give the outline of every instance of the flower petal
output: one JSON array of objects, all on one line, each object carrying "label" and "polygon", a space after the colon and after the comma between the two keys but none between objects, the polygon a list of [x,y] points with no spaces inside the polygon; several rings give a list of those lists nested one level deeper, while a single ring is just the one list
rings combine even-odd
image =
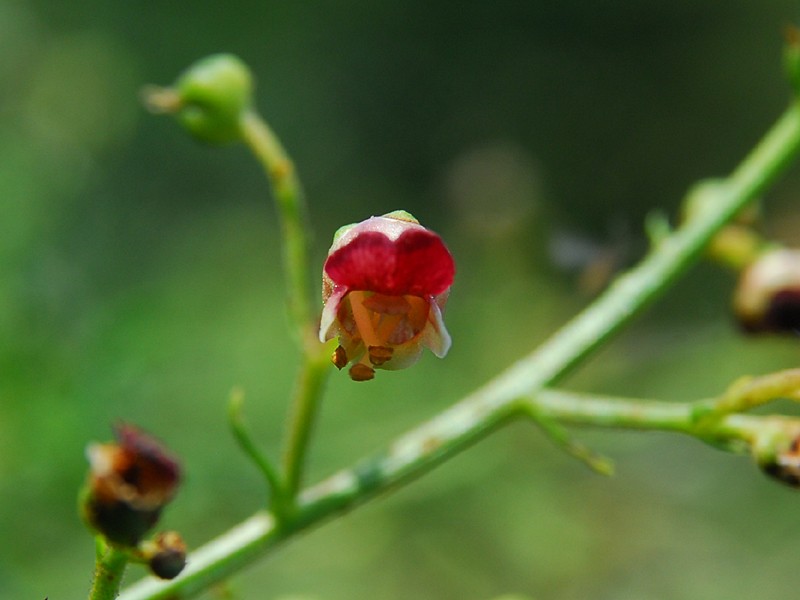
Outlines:
[{"label": "flower petal", "polygon": [[414,228],[405,231],[394,241],[382,233],[371,231],[360,233],[329,256],[324,267],[325,272],[335,284],[354,290],[363,290],[389,295],[414,295],[422,297],[441,294],[452,284],[455,269],[452,257],[439,236],[426,230]]},{"label": "flower petal", "polygon": [[428,321],[422,333],[423,339],[423,344],[429,348],[438,358],[444,358],[448,352],[452,344],[451,338],[445,326],[442,313],[438,303],[432,301],[428,317]]},{"label": "flower petal", "polygon": [[321,317],[319,335],[320,342],[325,342],[337,336],[339,332],[339,328],[336,322],[338,311],[342,300],[348,291],[346,287],[341,287],[334,290],[325,300]]}]

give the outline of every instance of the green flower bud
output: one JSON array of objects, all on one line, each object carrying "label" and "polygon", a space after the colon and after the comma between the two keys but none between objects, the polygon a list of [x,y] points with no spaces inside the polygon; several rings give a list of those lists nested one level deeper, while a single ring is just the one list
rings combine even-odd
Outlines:
[{"label": "green flower bud", "polygon": [[793,24],[785,28],[785,35],[786,43],[784,47],[783,58],[784,68],[790,84],[796,93],[800,93],[800,29]]},{"label": "green flower bud", "polygon": [[172,91],[175,95],[175,106],[174,111],[179,121],[193,135],[204,142],[221,143],[235,141],[241,138],[241,116],[251,107],[253,92],[253,79],[249,69],[238,57],[228,54],[217,54],[202,59],[190,66],[177,80]]}]

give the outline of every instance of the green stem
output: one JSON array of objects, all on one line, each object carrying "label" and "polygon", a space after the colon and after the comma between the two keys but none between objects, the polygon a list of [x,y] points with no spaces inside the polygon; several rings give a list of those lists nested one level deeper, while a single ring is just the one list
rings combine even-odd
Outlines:
[{"label": "green stem", "polygon": [[292,162],[277,137],[265,121],[255,111],[247,110],[241,116],[241,127],[243,139],[262,165],[270,181],[280,221],[283,258],[288,290],[288,312],[301,344],[305,346],[313,337],[313,323],[308,280],[308,228],[306,224],[306,209],[303,193]]},{"label": "green stem", "polygon": [[118,597],[120,587],[129,558],[128,552],[109,545],[103,553],[98,555],[92,587],[89,596],[89,600],[113,600]]},{"label": "green stem", "polygon": [[[716,192],[716,204],[661,241],[637,267],[621,277],[586,310],[555,334],[548,342],[470,395],[396,441],[385,454],[370,458],[350,470],[345,470],[303,493],[296,515],[277,531],[272,519],[262,512],[206,546],[191,557],[187,573],[170,582],[158,584],[150,580],[137,584],[121,597],[126,600],[184,599],[234,572],[289,535],[396,486],[412,480],[476,442],[510,418],[525,413],[519,403],[540,396],[542,389],[563,377],[653,301],[700,254],[714,234],[749,202],[769,186],[800,150],[800,110],[793,104],[753,151]],[[573,419],[600,426],[643,426],[651,423],[664,430],[673,428],[697,434],[693,406],[674,409],[667,405],[622,404],[617,411],[606,399],[593,403],[585,399],[571,403]],[[769,426],[774,420],[735,414],[719,418],[715,435],[746,435],[753,426]],[[557,418],[569,420],[564,408]]]},{"label": "green stem", "polygon": [[[650,400],[600,396],[545,389],[535,394],[517,400],[523,413],[545,416],[562,423],[583,426],[666,431],[686,434],[727,451],[749,451],[756,456],[766,440],[775,445],[776,440],[786,441],[800,434],[800,418],[772,415],[763,416],[734,413],[716,414],[714,419],[698,419],[698,415],[704,415],[706,408],[732,396],[730,392],[718,398],[691,402],[663,402]],[[760,379],[764,383],[763,394],[770,394],[770,375]],[[745,401],[751,390],[744,390],[741,398]],[[771,398],[780,397],[782,392],[773,389],[778,395]]]},{"label": "green stem", "polygon": [[265,455],[260,450],[252,438],[242,416],[243,394],[241,390],[237,389],[232,392],[229,402],[228,419],[233,434],[240,447],[254,463],[264,478],[270,491],[271,507],[277,516],[281,517],[287,513],[287,497],[279,474]]},{"label": "green stem", "polygon": [[244,140],[264,167],[271,184],[281,222],[284,264],[288,290],[289,315],[296,329],[304,356],[292,403],[283,462],[285,482],[281,489],[281,498],[292,503],[301,483],[310,436],[316,417],[329,367],[329,360],[316,336],[316,319],[312,312],[308,283],[308,229],[305,214],[306,210],[301,187],[292,162],[277,137],[264,120],[255,111],[245,111],[241,119],[241,127]]},{"label": "green stem", "polygon": [[[300,488],[311,434],[331,365],[328,355],[319,350],[305,356],[301,374],[291,408],[290,422],[283,458],[284,490],[288,498],[294,499]],[[325,349],[320,344],[319,349]]]},{"label": "green stem", "polygon": [[555,383],[623,327],[664,291],[700,254],[715,234],[745,206],[763,192],[782,172],[800,150],[800,108],[793,104],[732,174],[716,189],[714,206],[688,222],[653,248],[651,252],[637,267],[617,278],[600,297],[535,351],[515,364],[478,392],[477,396],[489,395],[500,403]]}]

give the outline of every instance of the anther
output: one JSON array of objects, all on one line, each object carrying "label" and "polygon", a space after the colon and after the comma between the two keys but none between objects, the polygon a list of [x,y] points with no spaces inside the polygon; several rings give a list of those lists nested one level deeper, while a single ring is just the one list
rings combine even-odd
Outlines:
[{"label": "anther", "polygon": [[332,354],[331,359],[332,362],[335,367],[340,370],[347,365],[349,361],[345,349],[339,344]]},{"label": "anther", "polygon": [[369,359],[373,366],[381,366],[389,360],[390,360],[393,354],[393,348],[384,346],[369,346],[368,349]]},{"label": "anther", "polygon": [[375,374],[374,369],[363,363],[356,363],[350,368],[349,373],[350,376],[353,381],[367,381],[373,379]]}]

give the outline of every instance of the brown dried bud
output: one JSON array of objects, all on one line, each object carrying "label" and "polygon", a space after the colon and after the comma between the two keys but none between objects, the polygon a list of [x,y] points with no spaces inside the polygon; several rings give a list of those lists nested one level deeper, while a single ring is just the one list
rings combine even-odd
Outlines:
[{"label": "brown dried bud", "polygon": [[185,566],[187,550],[186,545],[181,537],[176,531],[160,533],[152,542],[147,543],[143,551],[144,556],[152,573],[162,579],[173,579],[179,575]]},{"label": "brown dried bud", "polygon": [[800,333],[800,250],[779,249],[770,251],[763,254],[742,272],[734,298],[734,313],[742,326],[747,332]]},{"label": "brown dried bud", "polygon": [[110,541],[121,545],[136,546],[144,534],[156,524],[162,509],[174,496],[180,477],[179,464],[156,440],[135,427],[127,424],[115,426],[116,444],[92,444],[87,449],[90,471],[86,494],[83,500],[84,515],[88,523]]},{"label": "brown dried bud", "polygon": [[790,445],[788,449],[778,453],[768,461],[762,464],[762,468],[766,474],[791,487],[800,488],[800,438],[795,438]]}]

